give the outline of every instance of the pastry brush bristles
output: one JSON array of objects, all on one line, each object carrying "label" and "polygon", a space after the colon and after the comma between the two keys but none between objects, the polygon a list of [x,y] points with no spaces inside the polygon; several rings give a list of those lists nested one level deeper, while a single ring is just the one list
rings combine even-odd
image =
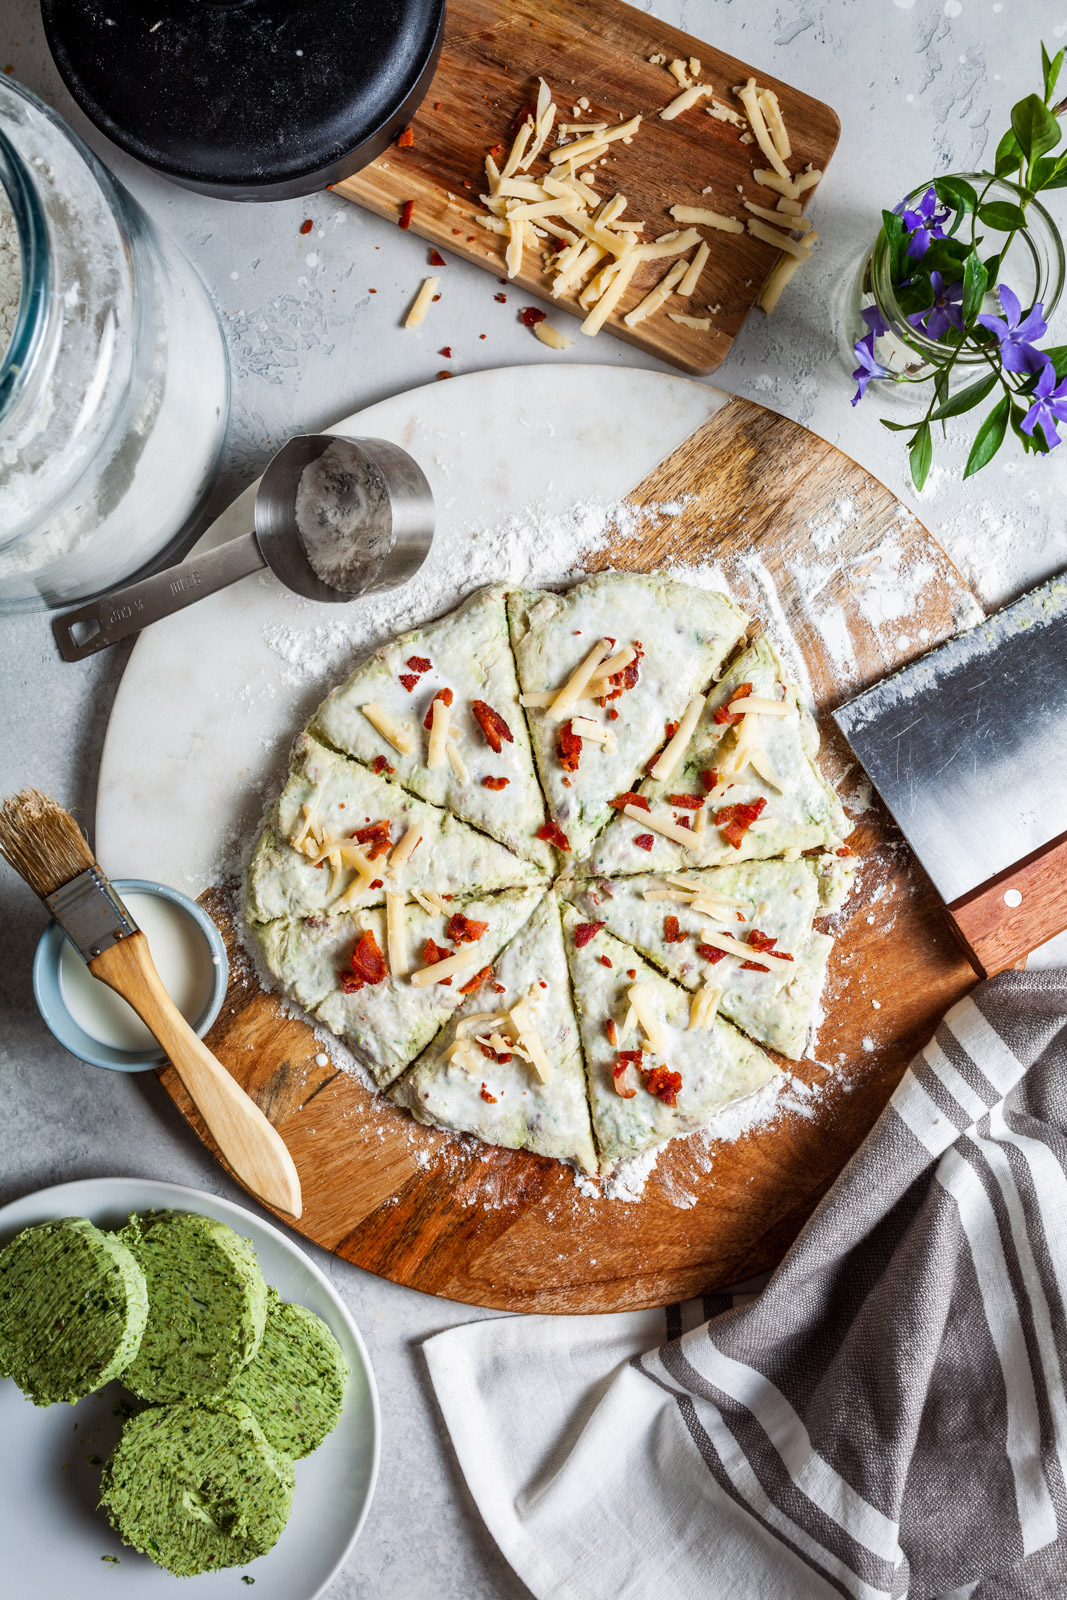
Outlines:
[{"label": "pastry brush bristles", "polygon": [[95,864],[91,849],[73,817],[49,796],[30,787],[0,803],[0,852],[38,895],[44,898]]}]

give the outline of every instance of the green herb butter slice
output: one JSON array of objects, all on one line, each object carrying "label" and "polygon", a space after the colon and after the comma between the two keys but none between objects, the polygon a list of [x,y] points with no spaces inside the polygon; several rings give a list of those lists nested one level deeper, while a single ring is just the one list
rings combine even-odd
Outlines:
[{"label": "green herb butter slice", "polygon": [[237,1376],[230,1394],[250,1407],[271,1445],[296,1459],[309,1455],[335,1427],[341,1413],[348,1371],[340,1346],[323,1320],[301,1304],[283,1302],[273,1288],[268,1290],[268,1309],[264,1336],[256,1358]]}]

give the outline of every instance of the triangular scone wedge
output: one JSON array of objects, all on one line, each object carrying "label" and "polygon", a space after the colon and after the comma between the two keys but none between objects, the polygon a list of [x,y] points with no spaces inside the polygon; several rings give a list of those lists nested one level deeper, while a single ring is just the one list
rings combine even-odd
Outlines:
[{"label": "triangular scone wedge", "polygon": [[[466,999],[461,989],[498,956],[532,912],[544,890],[538,888],[453,903],[465,919],[489,924],[474,943],[449,942],[448,925],[453,912],[450,902],[448,915],[428,912],[412,902],[403,909],[403,938],[408,970],[400,975],[393,972],[385,909],[371,908],[335,917],[314,918],[304,921],[283,919],[251,928],[280,991],[340,1037],[383,1088],[395,1079],[428,1044],[442,1024]],[[341,983],[354,984],[351,955],[368,929],[387,962],[384,979],[345,991]],[[470,954],[470,964],[446,982],[412,983],[412,975],[427,965],[424,952],[429,939],[448,956],[456,949]]]},{"label": "triangular scone wedge", "polygon": [[[570,982],[563,943],[559,906],[550,892],[493,965],[493,978],[473,994],[410,1069],[390,1090],[390,1096],[424,1123],[473,1134],[491,1144],[525,1150],[571,1163],[584,1173],[597,1172],[580,1043],[570,997]],[[530,1001],[530,1015],[551,1073],[545,1083],[535,1065],[510,1047],[515,1042],[523,1049],[524,999]],[[509,1045],[487,1057],[476,1041],[496,1033]],[[512,1019],[509,1007],[520,1004],[519,1023]]]},{"label": "triangular scone wedge", "polygon": [[[289,778],[253,854],[247,876],[246,915],[251,922],[324,914],[339,915],[359,905],[382,904],[387,891],[414,889],[463,896],[542,882],[543,875],[532,863],[445,811],[417,799],[397,784],[332,751],[305,733],[294,741]],[[373,875],[361,891],[358,873],[342,856],[317,866],[313,861],[330,842],[349,843],[360,828],[384,821],[389,824],[391,845],[395,848],[410,829],[417,828],[420,841],[401,864],[390,865],[391,856],[380,855],[372,860]],[[374,848],[373,841],[359,847],[367,857]],[[303,840],[311,855],[292,847]]]},{"label": "triangular scone wedge", "polygon": [[[509,642],[505,587],[481,590],[448,616],[384,645],[326,698],[310,722],[308,732],[381,772],[394,772],[395,781],[422,799],[446,808],[548,872],[556,861],[550,847],[536,836],[545,821],[543,797],[537,780]],[[457,750],[432,767],[428,765],[430,735],[424,724],[436,695],[447,687],[452,693],[447,726]],[[407,732],[411,751],[399,752],[361,709],[368,704],[382,709]],[[503,721],[503,730],[482,708],[495,713]]]},{"label": "triangular scone wedge", "polygon": [[[795,1059],[802,1054],[809,1024],[818,1005],[819,987],[812,974],[821,981],[831,940],[813,930],[812,920],[826,909],[826,896],[836,893],[842,863],[833,855],[789,861],[762,861],[676,874],[590,880],[574,885],[569,897],[585,919],[604,923],[608,931],[633,946],[654,965],[692,991],[706,983],[720,990],[719,1012],[757,1040]],[[745,947],[748,954],[735,954],[707,941],[721,934]],[[754,935],[758,946],[772,940],[776,958],[766,962],[748,940]],[[808,958],[813,939],[816,959]]]},{"label": "triangular scone wedge", "polygon": [[[620,815],[597,842],[588,862],[579,869],[609,876],[779,856],[812,848],[834,849],[852,828],[837,797],[815,762],[820,738],[813,718],[802,704],[770,642],[763,636],[734,661],[712,693],[682,759],[665,783],[648,778],[638,791],[650,810],[648,823]],[[715,712],[728,706],[746,683],[757,700],[777,700],[789,706],[789,715],[751,715],[732,725],[715,722]],[[727,807],[764,802],[758,819],[746,826],[736,849],[715,821]],[[694,847],[685,847],[655,830],[657,820],[676,824],[681,817],[694,833]],[[734,774],[729,768],[742,737],[750,746],[755,763]],[[703,801],[704,833],[697,838],[698,812],[670,802],[672,794]],[[721,780],[709,798],[707,787],[713,773]],[[649,848],[634,844],[640,838]],[[769,772],[776,783],[761,774]]]},{"label": "triangular scone wedge", "polygon": [[[608,801],[637,783],[651,757],[663,743],[666,725],[682,718],[693,695],[706,691],[745,628],[746,618],[729,598],[652,575],[607,572],[580,583],[564,594],[512,590],[507,600],[512,642],[536,760],[551,817],[570,846],[566,861],[580,860],[612,814]],[[601,708],[598,696],[577,699],[573,715],[592,718],[609,744],[583,737],[576,767],[569,771],[560,755],[561,732],[571,727],[571,716],[556,721],[550,708],[529,704],[530,697],[561,690],[601,640],[613,640],[617,651],[640,645],[636,682]]]},{"label": "triangular scone wedge", "polygon": [[[601,929],[580,946],[575,938],[584,919],[574,907],[564,906],[564,934],[586,1065],[594,1132],[605,1173],[621,1159],[660,1146],[671,1139],[694,1132],[730,1102],[749,1095],[775,1078],[779,1070],[768,1056],[729,1023],[714,1015],[705,1027],[690,1027],[693,996],[645,962],[635,950]],[[626,1034],[625,1021],[632,1004],[628,991],[641,985],[641,1003],[663,1036],[655,1054],[638,1020]],[[615,1067],[621,1067],[621,1084],[634,1094],[625,1098],[616,1088]],[[640,1065],[625,1060],[620,1053],[641,1051]],[[679,1083],[665,1075],[678,1074]]]}]

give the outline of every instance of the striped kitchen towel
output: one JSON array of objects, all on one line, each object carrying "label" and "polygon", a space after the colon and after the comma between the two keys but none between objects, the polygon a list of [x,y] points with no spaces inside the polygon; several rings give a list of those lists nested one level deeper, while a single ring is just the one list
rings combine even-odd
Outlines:
[{"label": "striped kitchen towel", "polygon": [[1002,973],[953,1008],[907,1072],[875,1128],[827,1195],[760,1296],[730,1309],[678,1307],[659,1312],[585,1318],[500,1317],[451,1330],[425,1345],[432,1378],[467,1483],[502,1552],[539,1600],[768,1600],[783,1596],[1000,1600],[1067,1596],[1067,972]]}]

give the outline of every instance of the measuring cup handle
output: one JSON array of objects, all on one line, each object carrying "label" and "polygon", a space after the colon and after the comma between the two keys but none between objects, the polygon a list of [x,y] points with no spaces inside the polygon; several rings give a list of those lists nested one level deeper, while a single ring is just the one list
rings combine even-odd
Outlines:
[{"label": "measuring cup handle", "polygon": [[200,555],[191,556],[182,563],[103,596],[97,600],[54,619],[52,626],[61,656],[65,661],[78,661],[122,639],[265,566],[254,532]]}]

